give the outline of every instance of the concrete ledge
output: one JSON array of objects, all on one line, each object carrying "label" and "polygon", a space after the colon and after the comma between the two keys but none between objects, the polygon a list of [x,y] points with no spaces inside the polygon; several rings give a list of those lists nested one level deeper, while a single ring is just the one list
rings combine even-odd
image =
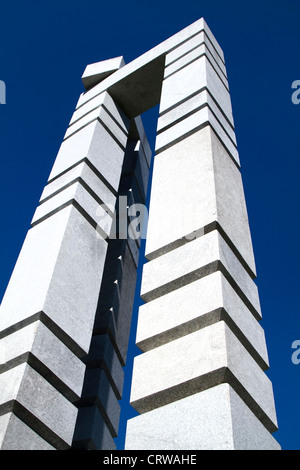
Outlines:
[{"label": "concrete ledge", "polygon": [[277,422],[274,403],[272,385],[269,379],[224,322],[214,324],[135,357],[134,363],[130,404],[140,413],[145,413],[151,410],[212,387],[221,383],[229,383],[267,428],[270,432],[274,432],[277,428]]},{"label": "concrete ledge", "polygon": [[81,360],[73,353],[40,321],[37,321],[5,337],[0,340],[0,373],[12,368],[24,362],[26,362],[32,366],[62,394],[70,401],[78,400],[81,394],[84,377],[85,367]]},{"label": "concrete ledge", "polygon": [[206,105],[210,108],[214,115],[235,145],[236,145],[236,139],[234,129],[231,123],[227,119],[210,94],[207,88],[204,88],[194,95],[181,102],[170,110],[160,115],[157,126],[157,133],[159,134],[173,125],[176,124],[190,115],[196,112]]},{"label": "concrete ledge", "polygon": [[268,368],[268,357],[263,329],[220,271],[207,276],[140,306],[139,310],[136,339],[136,345],[145,352],[198,330],[223,319],[237,336],[247,350],[264,370]]},{"label": "concrete ledge", "polygon": [[4,415],[0,416],[0,450],[12,450],[16,451],[21,450],[54,450],[56,449],[52,446],[16,416],[11,412]]},{"label": "concrete ledge", "polygon": [[27,364],[22,364],[0,375],[0,405],[1,411],[13,412],[15,414],[30,427],[53,446],[60,449],[65,449],[71,445],[77,414],[77,409],[41,376]]},{"label": "concrete ledge", "polygon": [[113,73],[117,70],[125,65],[124,59],[121,55],[120,57],[118,57],[102,61],[88,65],[85,70],[82,76],[82,81],[85,88],[87,90],[91,88]]},{"label": "concrete ledge", "polygon": [[94,407],[85,407],[80,409],[78,413],[78,420],[74,435],[74,441],[73,439],[72,449],[97,450],[115,450],[116,446],[112,437],[97,407],[93,406]]},{"label": "concrete ledge", "polygon": [[246,205],[241,174],[220,140],[211,127],[208,126],[157,155],[154,162],[146,246],[146,257],[151,260],[181,244],[187,243],[205,233],[212,224],[218,224],[231,247],[253,279],[256,275],[256,270]]},{"label": "concrete ledge", "polygon": [[128,420],[125,446],[125,450],[268,450],[280,450],[280,446],[274,438],[256,417],[230,385],[222,384],[198,393],[144,414]]},{"label": "concrete ledge", "polygon": [[105,240],[110,235],[113,219],[114,211],[114,207],[108,206],[81,180],[79,180],[70,185],[69,185],[51,198],[39,205],[34,214],[31,224],[33,226],[43,221],[65,207],[67,204],[77,202],[76,208],[79,206],[88,216],[89,220],[92,219],[92,224],[99,232]]},{"label": "concrete ledge", "polygon": [[218,136],[221,141],[233,160],[234,160],[238,166],[240,164],[238,152],[236,146],[220,124],[211,110],[208,106],[205,106],[200,109],[179,122],[178,122],[164,131],[157,135],[155,148],[156,154],[160,153],[191,135],[207,125],[210,125]]},{"label": "concrete ledge", "polygon": [[45,186],[40,199],[40,204],[44,202],[66,188],[75,182],[80,180],[101,200],[110,207],[114,207],[116,200],[116,193],[111,191],[110,186],[99,173],[94,171],[87,161],[82,161],[82,162],[69,170]]},{"label": "concrete ledge", "polygon": [[232,125],[234,124],[230,97],[228,90],[205,55],[202,56],[165,78],[163,82],[160,106],[160,114],[168,110],[189,97],[190,97],[206,87],[217,102],[220,108]]},{"label": "concrete ledge", "polygon": [[109,183],[116,192],[118,189],[122,166],[124,155],[124,150],[111,134],[110,135],[100,122],[96,120],[73,135],[62,143],[59,150],[53,167],[49,177],[49,181],[67,170],[87,156],[90,161]]},{"label": "concrete ledge", "polygon": [[113,117],[103,105],[87,114],[80,119],[76,121],[73,125],[69,126],[65,134],[64,139],[65,140],[69,138],[76,133],[93,122],[97,120],[109,129],[109,130],[113,135],[115,139],[119,142],[121,146],[126,147],[128,131],[121,126]]},{"label": "concrete ledge", "polygon": [[88,369],[98,367],[104,370],[117,398],[121,400],[124,380],[124,373],[123,368],[113,346],[112,342],[107,334],[99,334],[92,337],[89,353],[83,360]]},{"label": "concrete ledge", "polygon": [[143,274],[141,288],[141,296],[144,301],[148,302],[216,271],[220,269],[227,278],[243,301],[255,316],[257,318],[261,318],[261,311],[257,287],[238,259],[229,247],[217,230],[214,231],[193,240],[147,263],[143,267]]},{"label": "concrete ledge", "polygon": [[166,55],[173,50],[201,32],[204,31],[209,41],[210,46],[216,51],[222,61],[224,58],[222,50],[205,22],[202,18],[160,44],[115,72],[92,89],[82,95],[78,103],[78,107],[83,105],[105,90],[109,90],[112,95],[121,105],[129,117],[135,117],[141,114],[148,109],[158,104],[160,99],[161,83],[163,77]]},{"label": "concrete ledge", "polygon": [[120,413],[120,405],[104,370],[97,368],[95,369],[87,369],[85,377],[85,381],[81,399],[77,405],[78,407],[95,406],[99,409],[104,421],[112,436],[116,437],[118,432]]},{"label": "concrete ledge", "polygon": [[203,31],[193,36],[188,40],[174,49],[166,55],[166,68],[170,66],[175,62],[181,60],[185,56],[191,53],[195,49],[199,47],[200,45],[205,44],[205,46],[210,55],[216,63],[225,77],[227,76],[226,72],[226,68],[223,60],[215,48],[204,29]]},{"label": "concrete ledge", "polygon": [[96,231],[83,217],[76,208],[69,206],[29,230],[1,305],[0,326],[0,331],[15,327],[40,312],[44,312],[67,336],[71,344],[67,345],[73,352],[75,348],[82,355],[89,349],[93,325],[107,249],[107,242],[97,235]]}]

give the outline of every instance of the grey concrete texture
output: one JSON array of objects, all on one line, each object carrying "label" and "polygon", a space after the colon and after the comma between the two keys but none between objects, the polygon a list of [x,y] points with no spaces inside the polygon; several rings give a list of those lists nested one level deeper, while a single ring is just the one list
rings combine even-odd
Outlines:
[{"label": "grey concrete texture", "polygon": [[158,135],[156,141],[156,152],[157,154],[167,149],[178,142],[201,129],[209,125],[213,128],[215,132],[219,137],[228,153],[230,157],[237,161],[239,161],[238,151],[235,145],[231,140],[222,126],[221,126],[208,106],[205,106],[187,117],[186,119],[181,120]]},{"label": "grey concrete texture", "polygon": [[63,141],[58,152],[53,168],[50,174],[49,181],[56,177],[67,170],[71,167],[87,157],[89,160],[113,189],[117,192],[119,183],[124,155],[124,147],[121,147],[119,141],[115,140],[113,136],[109,133],[98,120],[94,120],[67,139]]},{"label": "grey concrete texture", "polygon": [[[154,162],[146,246],[146,257],[151,260],[167,251],[180,242],[192,239],[212,224],[217,222],[223,229],[239,257],[252,275],[256,276],[256,270],[242,179],[240,172],[229,156],[222,143],[210,127],[205,128],[190,136],[156,156]],[[232,213],[236,213],[236,217],[232,217]]]},{"label": "grey concrete texture", "polygon": [[92,337],[89,353],[83,360],[87,367],[88,368],[93,368],[97,367],[105,370],[108,379],[118,399],[121,400],[124,380],[124,371],[108,334],[99,334]]},{"label": "grey concrete texture", "polygon": [[12,412],[16,415],[45,440],[54,447],[61,450],[69,448],[72,442],[73,435],[78,409],[37,372],[27,364],[23,363],[7,371],[0,374],[0,408],[8,413]]},{"label": "grey concrete texture", "polygon": [[112,436],[97,406],[81,407],[78,413],[78,419],[74,434],[72,448],[76,450],[115,450],[116,446]]},{"label": "grey concrete texture", "polygon": [[143,267],[143,271],[141,289],[141,296],[144,301],[148,302],[169,292],[185,285],[218,270],[222,271],[246,305],[257,318],[261,318],[261,309],[257,286],[244,268],[237,257],[221,235],[217,229],[213,231],[192,240],[146,263]]},{"label": "grey concrete texture", "polygon": [[228,87],[228,83],[225,65],[220,59],[216,61],[215,57],[218,59],[219,57],[217,54],[211,53],[209,49],[202,38],[200,42],[196,43],[195,39],[198,37],[194,36],[191,41],[195,42],[195,46],[183,54],[181,56],[178,50],[178,57],[173,60],[168,60],[169,53],[166,59],[166,64],[164,78],[166,78],[180,69],[188,65],[192,62],[205,55],[211,64],[215,71],[219,76],[221,80],[224,84],[227,89]]},{"label": "grey concrete texture", "polygon": [[145,352],[217,322],[223,319],[234,332],[246,349],[264,370],[268,369],[269,364],[264,331],[262,327],[252,314],[221,272],[213,273],[144,304],[139,307],[136,337],[136,345]]},{"label": "grey concrete texture", "polygon": [[72,401],[78,400],[81,395],[82,388],[85,370],[85,367],[81,360],[45,325],[39,320],[38,320],[4,337],[0,341],[0,373],[22,363],[27,362],[68,399]]},{"label": "grey concrete texture", "polygon": [[125,65],[124,58],[122,56],[91,64],[87,66],[82,76],[82,81],[85,88],[87,90],[96,84],[100,83],[102,80],[120,68]]},{"label": "grey concrete texture", "polygon": [[[123,384],[140,240],[123,240],[114,253],[112,242],[98,235],[108,234],[96,217],[101,201],[114,204],[118,195],[127,195],[131,203],[145,201],[151,153],[139,115],[160,102],[160,117],[156,147],[159,172],[164,177],[153,193],[148,245],[146,251],[149,261],[144,267],[141,293],[148,306],[139,327],[140,342],[147,351],[135,359],[131,398],[133,406],[143,414],[130,422],[129,447],[136,444],[137,432],[140,446],[144,446],[150,436],[154,443],[164,439],[159,432],[153,437],[160,422],[171,423],[165,448],[172,447],[178,439],[178,426],[170,421],[171,413],[187,428],[192,413],[202,412],[205,431],[199,445],[197,432],[191,445],[206,448],[276,447],[269,433],[278,428],[271,383],[263,371],[268,365],[263,331],[257,322],[261,317],[257,287],[254,283],[255,266],[235,140],[232,112],[223,53],[204,20],[200,19],[127,65],[121,57],[88,65],[82,77],[86,92],[81,95],[71,119],[25,241],[1,306],[0,323],[0,348],[5,347],[0,366],[0,442],[3,447],[13,448],[8,433],[14,428],[17,441],[30,429],[23,444],[29,448],[115,449],[113,438],[117,433]],[[181,316],[175,307],[172,320],[168,308],[191,289],[203,308]],[[219,294],[215,304],[200,292],[205,283]],[[153,328],[148,319],[158,314],[150,310],[153,305],[166,312]],[[165,217],[167,231],[157,228]],[[159,181],[156,164],[153,188]],[[59,355],[65,358],[60,364],[56,359]],[[212,428],[220,440],[211,436]],[[209,418],[203,410],[212,411]],[[49,357],[54,350],[56,358]],[[22,347],[14,342],[23,341]]]},{"label": "grey concrete texture", "polygon": [[[116,120],[112,114],[103,106],[92,111],[85,115],[68,127],[64,137],[64,140],[68,139],[77,132],[84,128],[84,127],[97,120],[101,122],[105,126],[103,127],[107,127],[114,137],[123,147],[126,145],[128,130],[124,124],[123,120]],[[126,118],[125,122],[129,125],[129,122]]]},{"label": "grey concrete texture", "polygon": [[137,274],[136,266],[127,243],[123,240],[110,240],[107,256],[106,264],[100,291],[98,307],[97,307],[94,325],[94,332],[104,332],[108,331],[114,341],[114,346],[120,361],[123,367],[126,363],[128,343],[131,325],[131,318],[134,299]]},{"label": "grey concrete texture", "polygon": [[216,130],[217,128],[216,122],[225,132],[235,146],[237,145],[234,127],[227,119],[210,93],[208,89],[203,89],[182,102],[159,116],[157,126],[157,133],[160,134],[163,130],[168,128],[181,121],[206,106],[207,106],[215,118],[214,122],[210,122],[211,127],[214,123]]},{"label": "grey concrete texture", "polygon": [[[139,251],[139,243],[127,236],[126,239],[109,239],[105,264],[95,317],[91,347],[88,355],[83,360],[87,366],[82,396],[77,404],[79,413],[72,447],[105,449],[112,448],[112,438],[116,436],[118,432],[120,413],[120,406],[117,400],[122,397],[123,387],[123,367],[126,363],[128,343],[131,324],[131,318],[135,292]],[[150,157],[148,143],[140,120],[135,120],[130,139],[126,149],[123,163],[118,195],[127,197],[127,204],[144,203],[147,189],[149,168],[148,161]],[[93,421],[93,427],[89,422],[92,410],[98,418]],[[94,436],[103,434],[104,438],[95,442]],[[130,220],[129,216],[125,221],[126,230]],[[84,439],[80,428],[86,429]],[[90,411],[85,411],[85,407],[90,407]],[[119,217],[117,204],[116,212]]]},{"label": "grey concrete texture", "polygon": [[253,413],[229,384],[221,384],[208,389],[133,418],[128,421],[125,446],[126,450],[226,450],[280,450],[280,445]]},{"label": "grey concrete texture", "polygon": [[[70,120],[67,132],[73,133],[73,127],[79,129],[96,118],[100,118],[104,123],[107,118],[107,114],[111,117],[114,122],[118,124],[123,133],[127,134],[132,126],[131,122],[121,109],[115,102],[108,92],[104,90],[101,94],[96,96],[93,100],[89,101],[83,105],[76,108]],[[111,120],[106,121],[112,125],[111,131],[116,130],[115,126]],[[65,137],[66,138],[68,134],[66,132]],[[117,136],[120,134],[117,131]]]},{"label": "grey concrete texture", "polygon": [[204,30],[206,40],[209,45],[211,53],[214,49],[216,56],[224,62],[224,56],[222,50],[211,32],[204,19],[201,18],[189,26],[121,68],[88,91],[80,96],[77,106],[78,108],[92,100],[105,90],[108,90],[113,97],[126,111],[129,117],[135,117],[159,103],[161,95],[161,82],[163,78],[166,58],[167,54],[183,44],[193,37]]},{"label": "grey concrete texture", "polygon": [[179,60],[184,57],[192,51],[204,45],[208,49],[222,71],[226,76],[226,70],[224,60],[224,56],[218,44],[214,39],[210,31],[208,31],[207,25],[204,25],[204,29],[197,33],[193,35],[188,39],[169,52],[167,53],[165,63],[166,68],[170,66],[173,63]]},{"label": "grey concrete texture", "polygon": [[71,204],[75,205],[82,212],[91,223],[99,234],[101,236],[105,239],[109,237],[112,226],[114,213],[113,212],[114,207],[109,208],[97,198],[93,197],[89,189],[84,186],[80,180],[75,182],[46,201],[38,206],[32,219],[31,224],[33,226],[56,213],[59,210],[63,209],[66,205]]},{"label": "grey concrete texture", "polygon": [[232,332],[224,321],[219,322],[194,332],[135,357],[134,362],[130,403],[139,413],[145,413],[154,409],[225,382],[230,384],[271,433],[277,429],[277,421],[274,402],[272,385],[269,379],[256,362]]},{"label": "grey concrete texture", "polygon": [[17,451],[22,450],[54,450],[56,449],[52,446],[39,435],[35,432],[14,414],[10,412],[0,416],[0,450],[7,450]]},{"label": "grey concrete texture", "polygon": [[119,402],[104,369],[98,368],[92,368],[86,370],[84,385],[80,401],[77,402],[76,406],[80,409],[83,407],[92,406],[96,406],[99,410],[108,429],[113,437],[116,437],[118,433],[120,414],[121,411]]},{"label": "grey concrete texture", "polygon": [[1,331],[23,322],[42,312],[58,327],[58,334],[66,345],[78,355],[82,355],[89,350],[93,325],[107,249],[107,242],[97,235],[95,230],[73,206],[69,206],[29,230],[24,243],[1,305],[0,326]]},{"label": "grey concrete texture", "polygon": [[115,207],[116,196],[101,178],[99,173],[95,172],[88,161],[83,161],[48,184],[44,187],[39,203],[43,203],[70,185],[79,180],[86,187],[88,187],[90,192],[109,207]]},{"label": "grey concrete texture", "polygon": [[[228,89],[204,54],[196,60],[192,61],[172,74],[168,75],[163,81],[161,98],[159,111],[161,113],[165,112],[176,105],[187,99],[205,87],[217,102],[222,111],[233,126],[233,120],[231,102]],[[184,87],[181,86],[184,82]]]}]

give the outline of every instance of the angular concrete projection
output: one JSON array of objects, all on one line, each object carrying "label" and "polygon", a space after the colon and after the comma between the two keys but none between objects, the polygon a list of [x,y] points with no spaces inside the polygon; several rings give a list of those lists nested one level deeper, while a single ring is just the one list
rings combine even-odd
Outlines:
[{"label": "angular concrete projection", "polygon": [[202,18],[128,64],[118,57],[87,65],[82,77],[85,92],[81,94],[36,210],[1,305],[0,318],[0,449],[114,449],[119,426],[120,408],[137,275],[141,232],[137,233],[136,208],[145,204],[151,153],[140,115],[160,103],[146,247],[147,263],[143,267],[141,296],[145,303],[139,309],[136,343],[143,353],[134,360],[131,395],[131,404],[140,414],[128,422],[125,449],[280,449],[272,434],[277,428],[272,385],[265,372],[269,365],[257,286],[254,282],[256,272],[223,52]]}]

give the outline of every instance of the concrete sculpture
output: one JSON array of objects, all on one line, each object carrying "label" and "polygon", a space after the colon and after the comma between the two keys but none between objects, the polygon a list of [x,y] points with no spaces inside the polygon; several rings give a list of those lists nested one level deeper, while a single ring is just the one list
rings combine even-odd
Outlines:
[{"label": "concrete sculpture", "polygon": [[127,65],[119,57],[87,66],[82,78],[85,90],[80,97],[37,208],[3,300],[0,315],[0,444],[2,449],[114,449],[114,438],[117,434],[123,383],[123,370],[126,360],[139,252],[140,238],[129,235],[130,215],[122,210],[122,204],[145,204],[151,153],[140,115],[155,105],[160,104],[146,246],[147,263],[143,267],[141,296],[145,303],[139,309],[136,342],[142,353],[134,361],[130,404],[141,414],[128,421],[125,449],[280,449],[272,434],[277,428],[272,385],[266,374],[268,360],[257,287],[254,281],[256,273],[223,53],[204,20],[200,19]]}]

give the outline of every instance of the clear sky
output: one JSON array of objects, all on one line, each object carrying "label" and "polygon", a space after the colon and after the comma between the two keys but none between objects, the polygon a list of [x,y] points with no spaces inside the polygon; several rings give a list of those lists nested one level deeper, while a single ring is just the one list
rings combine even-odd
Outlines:
[{"label": "clear sky", "polygon": [[[203,16],[224,51],[230,88],[237,139],[258,275],[257,281],[263,313],[262,325],[265,330],[271,368],[267,373],[273,384],[279,427],[275,436],[284,449],[300,450],[300,411],[299,388],[300,365],[292,362],[292,343],[300,338],[299,285],[299,139],[300,105],[292,102],[292,83],[300,78],[299,48],[300,44],[300,0],[253,0],[249,1],[219,0],[135,0],[106,2],[98,0],[13,0],[0,4],[0,79],[6,83],[6,105],[0,105],[0,155],[1,161],[0,184],[1,211],[0,252],[0,298],[2,298],[42,191],[46,183],[60,144],[79,96],[83,89],[81,77],[86,64],[122,55],[129,62]],[[154,142],[154,124],[146,119],[150,143]],[[118,446],[122,447],[122,434],[129,407],[125,407]],[[126,387],[124,398],[128,400]]]}]

